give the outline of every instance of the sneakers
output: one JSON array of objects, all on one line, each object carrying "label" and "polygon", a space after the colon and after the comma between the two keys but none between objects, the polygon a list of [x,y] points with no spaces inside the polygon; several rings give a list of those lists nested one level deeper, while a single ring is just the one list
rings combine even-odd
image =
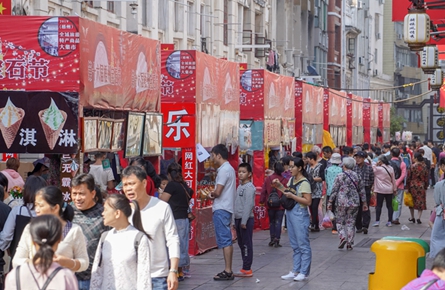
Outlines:
[{"label": "sneakers", "polygon": [[297,275],[293,272],[291,271],[286,275],[281,276],[281,279],[286,280],[288,280],[296,278]]},{"label": "sneakers", "polygon": [[307,280],[307,276],[303,275],[305,274],[300,273],[292,280],[300,282],[303,281]]},{"label": "sneakers", "polygon": [[252,270],[246,270],[242,269],[238,272],[234,273],[234,276],[237,277],[252,277],[253,275],[253,274]]},{"label": "sneakers", "polygon": [[346,243],[346,241],[343,237],[343,239],[341,239],[339,244],[338,249],[343,249]]},{"label": "sneakers", "polygon": [[338,233],[338,231],[336,230],[332,230],[332,234],[335,235],[339,234]]},{"label": "sneakers", "polygon": [[392,223],[391,222],[387,222],[386,225],[388,227],[392,227]]},{"label": "sneakers", "polygon": [[374,227],[378,227],[379,225],[379,221],[375,221],[377,222],[374,222],[372,226]]},{"label": "sneakers", "polygon": [[351,251],[353,249],[352,244],[348,243],[347,246],[347,251]]}]

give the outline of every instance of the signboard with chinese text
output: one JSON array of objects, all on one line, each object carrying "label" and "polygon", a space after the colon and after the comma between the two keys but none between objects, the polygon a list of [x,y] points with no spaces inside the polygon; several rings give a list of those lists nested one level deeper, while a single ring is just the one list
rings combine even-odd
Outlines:
[{"label": "signboard with chinese text", "polygon": [[60,179],[61,189],[63,196],[65,202],[70,202],[71,200],[70,191],[71,193],[71,183],[72,179],[77,173],[79,169],[79,157],[74,154],[63,154],[61,160]]},{"label": "signboard with chinese text", "polygon": [[78,109],[79,97],[77,93],[30,92],[22,92],[0,91],[0,126],[2,138],[0,138],[0,152],[25,153],[76,153],[78,146]]},{"label": "signboard with chinese text", "polygon": [[265,120],[264,123],[264,145],[267,146],[279,146],[281,142],[281,120]]},{"label": "signboard with chinese text", "polygon": [[264,120],[264,104],[265,100],[264,93],[264,70],[260,69],[253,70],[242,71],[240,77],[240,118],[244,120],[250,119],[255,120]]},{"label": "signboard with chinese text", "polygon": [[302,150],[303,128],[302,98],[303,92],[303,87],[302,89],[303,83],[300,81],[295,81],[295,130],[296,144],[297,142],[296,148],[297,152]]},{"label": "signboard with chinese text", "polygon": [[18,154],[14,153],[5,153],[3,154],[2,155],[2,161],[5,162],[11,158],[15,158],[18,159]]},{"label": "signboard with chinese text", "polygon": [[162,107],[163,121],[163,138],[162,142],[164,148],[194,148],[196,144],[196,127],[195,104],[191,103],[163,103]]},{"label": "signboard with chinese text", "polygon": [[352,102],[353,95],[351,94],[347,94],[346,105],[346,120],[347,118],[346,127],[346,134],[345,139],[347,146],[352,146],[352,136],[353,118],[352,119],[353,112],[352,114],[353,106],[353,100]]},{"label": "signboard with chinese text", "polygon": [[369,98],[364,98],[363,101],[364,101],[363,106],[363,124],[364,138],[364,142],[370,144],[371,144],[371,130],[370,132],[371,124],[371,99]]},{"label": "signboard with chinese text", "polygon": [[80,81],[79,65],[80,61],[79,46],[80,38],[78,17],[47,17],[25,16],[2,16],[0,20],[3,27],[20,27],[19,33],[16,29],[1,29],[0,34],[0,90],[39,91],[67,91],[78,92]]},{"label": "signboard with chinese text", "polygon": [[196,169],[197,171],[196,163],[197,161],[195,151],[196,153],[196,151],[195,147],[191,148],[183,148],[182,151],[182,164],[183,178],[187,185],[191,188],[196,192]]},{"label": "signboard with chinese text", "polygon": [[123,110],[144,112],[159,111],[160,105],[159,99],[160,83],[160,46],[159,41],[140,36],[89,20],[80,18],[80,56],[81,60],[80,75],[82,91],[82,106],[89,108],[116,109]]}]

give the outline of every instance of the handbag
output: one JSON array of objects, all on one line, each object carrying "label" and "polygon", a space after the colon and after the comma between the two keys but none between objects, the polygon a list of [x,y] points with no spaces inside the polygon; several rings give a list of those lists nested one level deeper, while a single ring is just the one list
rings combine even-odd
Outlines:
[{"label": "handbag", "polygon": [[[283,194],[280,200],[281,200],[281,204],[285,210],[292,210],[298,202],[293,199],[289,198],[288,198]],[[297,195],[298,188],[300,184],[304,181],[306,181],[309,183],[307,180],[300,180],[295,186],[295,188],[288,188],[284,191],[289,192],[290,192],[293,194]],[[293,184],[294,177],[293,179],[292,177],[290,185],[291,184]]]},{"label": "handbag", "polygon": [[413,207],[414,205],[412,194],[408,192],[406,192],[404,196],[404,204],[409,207]]},{"label": "handbag", "polygon": [[375,193],[372,193],[370,199],[369,206],[371,207],[375,207],[377,204],[376,196]]},{"label": "handbag", "polygon": [[[189,222],[192,222],[195,218],[196,220],[196,217],[190,208],[190,205],[188,209],[187,217],[189,220]],[[189,201],[191,200],[191,196],[189,194],[187,190],[182,183],[181,184],[184,189],[189,200]]]},{"label": "handbag", "polygon": [[[280,207],[281,203],[280,197],[276,189],[274,188],[272,188],[272,190],[268,197],[267,201],[268,207],[272,209],[276,209]],[[281,182],[283,179],[279,181]],[[270,180],[270,177],[269,178]]]}]

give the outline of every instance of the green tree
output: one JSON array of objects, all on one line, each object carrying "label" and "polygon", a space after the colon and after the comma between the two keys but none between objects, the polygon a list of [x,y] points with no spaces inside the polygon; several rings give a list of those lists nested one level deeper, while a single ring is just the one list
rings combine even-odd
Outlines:
[{"label": "green tree", "polygon": [[401,115],[397,114],[395,107],[391,107],[390,112],[390,133],[393,137],[395,134],[395,132],[400,131],[402,131],[403,127],[403,123],[407,121]]}]

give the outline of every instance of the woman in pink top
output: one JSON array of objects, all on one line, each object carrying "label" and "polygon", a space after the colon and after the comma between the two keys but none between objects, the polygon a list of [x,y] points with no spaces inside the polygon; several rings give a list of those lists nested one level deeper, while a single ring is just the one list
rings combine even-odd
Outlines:
[{"label": "woman in pink top", "polygon": [[54,215],[42,215],[33,219],[30,224],[30,230],[33,242],[36,248],[36,253],[32,260],[15,268],[6,276],[5,289],[25,289],[29,290],[40,289],[78,290],[78,283],[74,274],[71,270],[61,267],[58,263],[53,262],[54,254],[62,238],[62,225],[58,217]]},{"label": "woman in pink top", "polygon": [[373,225],[373,227],[378,227],[380,219],[381,212],[384,199],[386,202],[386,206],[388,210],[388,221],[385,226],[391,227],[392,225],[393,210],[392,203],[393,194],[396,192],[397,188],[394,171],[392,167],[389,165],[389,161],[385,155],[379,155],[377,163],[373,166],[374,176],[375,174],[374,183],[374,191],[377,195],[376,217],[376,221]]}]

